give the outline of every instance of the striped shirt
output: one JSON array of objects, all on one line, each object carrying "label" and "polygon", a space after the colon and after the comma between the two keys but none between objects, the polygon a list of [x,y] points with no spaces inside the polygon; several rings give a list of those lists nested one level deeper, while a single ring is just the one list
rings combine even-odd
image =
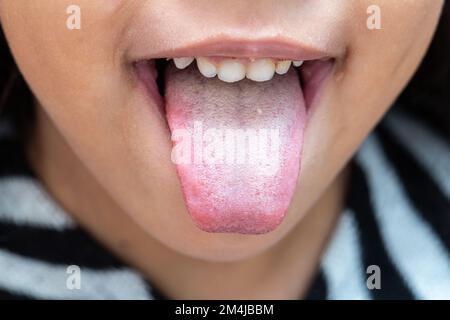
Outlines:
[{"label": "striped shirt", "polygon": [[[345,207],[323,255],[315,278],[306,299],[450,299],[450,145],[444,138],[423,124],[398,111],[392,111],[359,149],[352,162],[351,181]],[[141,274],[115,257],[75,223],[51,197],[39,182],[28,165],[18,144],[8,137],[8,128],[2,127],[0,134],[0,299],[164,299]],[[79,266],[81,272],[81,288],[73,290],[68,281]]]}]

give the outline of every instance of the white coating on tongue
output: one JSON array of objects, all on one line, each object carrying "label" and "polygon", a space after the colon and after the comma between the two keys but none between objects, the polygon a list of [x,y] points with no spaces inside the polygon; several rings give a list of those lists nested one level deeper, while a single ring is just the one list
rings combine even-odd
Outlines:
[{"label": "white coating on tongue", "polygon": [[[224,83],[216,78],[210,79],[203,77],[193,65],[185,70],[179,70],[170,65],[166,74],[166,90],[165,94],[167,118],[178,157],[177,170],[188,210],[195,224],[203,230],[211,232],[229,232],[247,234],[256,234],[268,232],[276,228],[282,220],[289,206],[298,178],[306,114],[304,99],[297,74],[293,69],[284,76],[276,75],[273,80],[261,83],[245,80],[235,83]],[[252,135],[252,140],[240,140],[244,133]],[[260,150],[260,158],[255,157],[255,150]],[[242,141],[249,143],[243,146]]]}]

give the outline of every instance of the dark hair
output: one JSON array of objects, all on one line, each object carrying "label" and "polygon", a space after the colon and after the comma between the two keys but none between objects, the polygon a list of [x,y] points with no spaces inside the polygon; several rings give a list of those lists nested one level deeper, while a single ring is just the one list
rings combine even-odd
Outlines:
[{"label": "dark hair", "polygon": [[[425,58],[414,77],[407,87],[400,96],[396,104],[396,108],[401,108],[429,123],[442,132],[444,136],[450,138],[450,28],[450,5],[446,0],[439,25],[430,48]],[[29,130],[33,125],[34,117],[33,100],[31,92],[19,71],[10,52],[3,32],[0,27],[0,127],[4,121],[13,127],[14,138],[23,143],[26,142]]]},{"label": "dark hair", "polygon": [[427,122],[442,133],[448,139],[450,139],[450,5],[449,1],[445,1],[444,7],[437,31],[426,56],[412,80],[400,96],[397,102],[397,107],[401,108]]},{"label": "dark hair", "polygon": [[25,81],[15,63],[8,46],[2,28],[0,28],[0,128],[9,128],[8,133],[20,143],[25,143],[31,128],[34,122],[34,116],[33,97]]}]

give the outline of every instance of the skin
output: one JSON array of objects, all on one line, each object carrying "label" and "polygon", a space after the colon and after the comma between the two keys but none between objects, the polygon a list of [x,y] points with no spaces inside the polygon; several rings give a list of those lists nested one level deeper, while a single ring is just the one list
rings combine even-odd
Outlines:
[{"label": "skin", "polygon": [[[386,112],[413,74],[426,50],[438,20],[443,1],[416,0],[402,1],[376,0],[382,11],[382,30],[368,30],[366,9],[374,1],[283,1],[283,6],[277,1],[218,1],[212,8],[203,1],[162,1],[80,0],[76,2],[82,8],[82,29],[70,32],[65,26],[66,8],[74,1],[58,0],[0,0],[0,20],[18,65],[36,97],[37,121],[28,151],[33,167],[49,191],[79,223],[114,252],[140,270],[168,296],[176,298],[299,298],[307,289],[321,254],[341,210],[346,187],[347,163],[367,135]],[[257,31],[262,35],[288,34],[303,38],[320,22],[339,31],[333,42],[339,64],[332,75],[306,129],[302,168],[298,185],[287,217],[275,231],[262,235],[215,234],[203,232],[194,226],[187,213],[174,167],[170,161],[169,140],[155,112],[141,117],[149,107],[131,74],[127,53],[134,40],[127,33],[135,18],[143,14],[148,21],[147,41],[154,52],[175,48],[184,36],[206,36],[215,30],[233,30],[245,35]]]}]

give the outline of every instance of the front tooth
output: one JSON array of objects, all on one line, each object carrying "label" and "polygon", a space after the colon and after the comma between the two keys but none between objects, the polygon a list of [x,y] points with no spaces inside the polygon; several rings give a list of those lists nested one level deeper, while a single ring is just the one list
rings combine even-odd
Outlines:
[{"label": "front tooth", "polygon": [[273,78],[275,71],[275,63],[270,59],[257,59],[249,64],[247,67],[247,73],[246,75],[248,79],[259,82],[267,81]]},{"label": "front tooth", "polygon": [[278,61],[276,65],[276,73],[282,75],[287,73],[290,67],[291,63],[291,61],[289,60],[286,60],[282,61]]},{"label": "front tooth", "polygon": [[218,70],[218,78],[223,81],[225,82],[229,82],[230,83],[239,81],[245,78],[246,73],[246,69],[244,65],[236,60],[228,59],[227,60],[223,60],[220,64]]},{"label": "front tooth", "polygon": [[211,78],[216,76],[217,74],[217,69],[215,65],[208,59],[203,57],[199,57],[198,59],[197,57],[197,65],[199,70],[202,75],[208,78]]},{"label": "front tooth", "polygon": [[183,57],[179,58],[173,58],[175,66],[179,69],[184,69],[190,65],[194,60],[194,58],[192,57]]},{"label": "front tooth", "polygon": [[293,61],[293,65],[296,67],[300,67],[303,63],[305,61]]}]

